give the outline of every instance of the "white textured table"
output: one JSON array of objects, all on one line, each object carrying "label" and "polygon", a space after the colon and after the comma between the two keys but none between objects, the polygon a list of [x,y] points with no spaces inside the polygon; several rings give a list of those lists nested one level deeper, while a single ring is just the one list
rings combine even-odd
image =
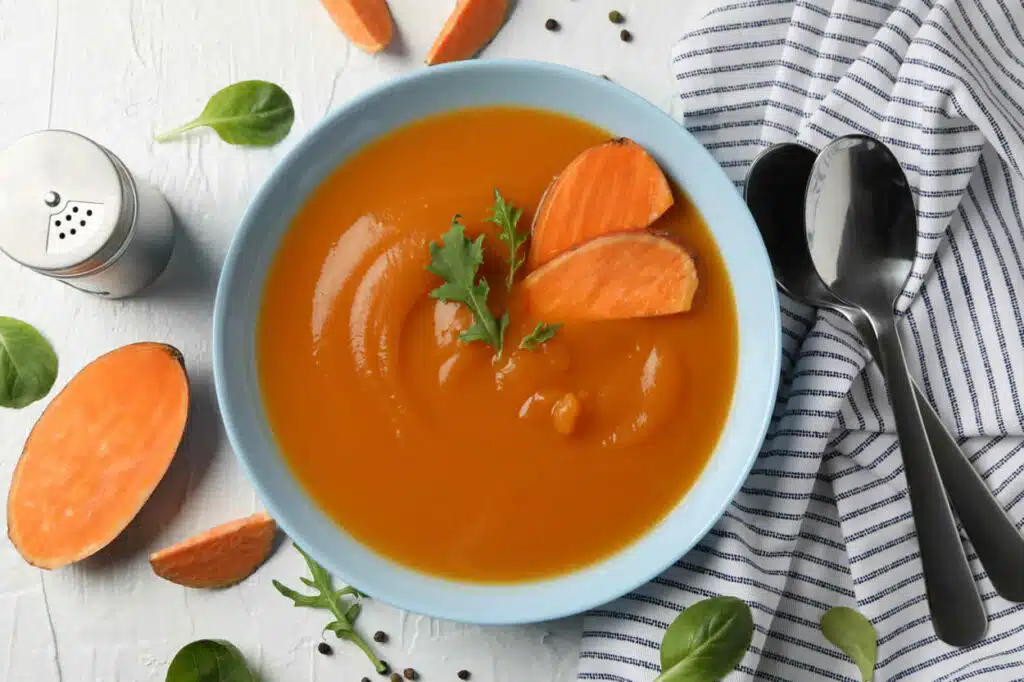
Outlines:
[{"label": "white textured table", "polygon": [[[212,304],[219,268],[243,208],[270,169],[310,126],[354,95],[397,74],[416,69],[454,2],[450,0],[390,0],[405,53],[370,57],[351,47],[314,0],[0,0],[0,148],[31,131],[51,127],[78,130],[111,149],[135,172],[160,186],[177,214],[180,229],[177,249],[166,275],[142,296],[119,303],[96,299],[29,272],[0,257],[0,312],[35,324],[53,341],[61,361],[57,389],[88,361],[119,345],[144,339],[172,343],[184,352],[194,387],[194,409],[187,439],[167,478],[127,532],[99,556],[61,571],[42,572],[25,565],[7,541],[0,541],[0,680],[15,682],[162,682],[169,660],[183,644],[201,637],[226,638],[240,646],[266,682],[358,680],[371,670],[362,655],[343,644],[330,659],[314,652],[324,615],[294,608],[271,589],[270,576],[295,583],[303,568],[290,547],[278,552],[255,578],[224,592],[189,591],[153,577],[145,560],[148,552],[212,525],[251,512],[260,506],[227,444],[214,403],[210,355]],[[605,74],[665,108],[675,108],[668,60],[671,46],[715,0],[519,0],[510,22],[484,55],[553,61]],[[387,630],[393,641],[379,650],[387,661],[420,669],[426,682],[454,680],[457,669],[469,668],[478,682],[560,682],[575,679],[579,619],[526,627],[485,628],[457,625],[408,614],[370,602],[361,621],[363,628]],[[203,132],[175,144],[152,144],[153,131],[182,123],[197,114],[214,90],[246,77],[273,80],[286,88],[295,100],[297,120],[290,138],[271,150],[235,148]],[[19,449],[46,401],[21,411],[0,411],[0,494],[5,498]],[[606,15],[613,8],[626,13],[635,41],[622,44]],[[543,30],[549,16],[562,22],[559,34]]]}]

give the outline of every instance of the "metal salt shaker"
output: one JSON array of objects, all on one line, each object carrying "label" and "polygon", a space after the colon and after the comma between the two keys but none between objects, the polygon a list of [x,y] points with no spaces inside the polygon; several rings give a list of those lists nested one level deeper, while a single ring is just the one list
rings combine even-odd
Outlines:
[{"label": "metal salt shaker", "polygon": [[43,130],[22,138],[0,153],[0,251],[25,267],[91,294],[111,298],[128,297],[154,281],[168,265],[174,244],[174,221],[164,197],[149,183],[132,175],[116,155],[83,135],[61,130]]}]

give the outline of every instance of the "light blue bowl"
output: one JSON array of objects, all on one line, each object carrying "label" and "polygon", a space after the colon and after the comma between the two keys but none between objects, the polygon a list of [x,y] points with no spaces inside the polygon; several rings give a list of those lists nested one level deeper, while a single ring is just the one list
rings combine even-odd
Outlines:
[{"label": "light blue bowl", "polygon": [[[214,320],[214,367],[217,397],[231,444],[269,512],[291,538],[340,579],[385,602],[410,611],[456,621],[489,624],[537,622],[575,614],[617,598],[653,578],[692,548],[720,517],[748,475],[763,440],[776,398],[781,352],[779,305],[771,267],[757,228],[738,191],[705,149],[682,127],[650,103],[601,78],[559,66],[521,61],[473,61],[420,70],[369,92],[327,117],[290,152],[257,193],[236,233],[219,281]],[[651,152],[669,176],[685,190],[710,226],[731,276],[739,322],[738,387],[717,449],[693,488],[658,525],[625,549],[595,565],[558,578],[513,585],[467,584],[424,575],[392,562],[357,542],[322,512],[302,488],[281,457],[265,416],[255,361],[254,334],[265,278],[281,237],[311,192],[347,157],[384,133],[432,114],[469,107],[502,104],[534,107],[569,114],[635,141]]]}]

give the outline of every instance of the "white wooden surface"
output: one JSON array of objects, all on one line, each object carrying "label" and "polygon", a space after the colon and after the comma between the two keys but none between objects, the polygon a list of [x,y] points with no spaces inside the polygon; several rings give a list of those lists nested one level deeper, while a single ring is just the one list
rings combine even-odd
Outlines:
[{"label": "white wooden surface", "polygon": [[[227,638],[241,647],[266,682],[357,680],[372,672],[362,655],[341,644],[331,659],[314,653],[323,615],[294,608],[270,588],[271,576],[295,582],[302,569],[295,553],[286,546],[251,580],[224,592],[189,591],[154,578],[145,559],[149,551],[260,507],[226,441],[214,403],[210,355],[212,303],[219,268],[243,208],[270,169],[313,123],[363,89],[417,67],[453,4],[452,0],[390,0],[400,39],[399,50],[372,58],[351,47],[314,0],[0,0],[0,148],[31,131],[51,127],[77,130],[115,151],[135,173],[151,179],[167,196],[180,222],[179,244],[169,269],[156,285],[135,299],[119,302],[96,299],[21,269],[0,256],[0,313],[35,323],[53,342],[62,361],[57,389],[88,361],[117,346],[139,340],[171,342],[184,352],[194,385],[194,411],[186,443],[157,493],[125,534],[97,557],[61,571],[43,572],[25,565],[7,541],[0,541],[0,679],[20,682],[163,681],[168,660],[187,642],[202,637]],[[716,0],[519,0],[509,24],[484,55],[554,61],[605,74],[665,108],[674,109],[668,54],[672,45]],[[379,648],[386,660],[421,670],[424,681],[453,680],[457,669],[469,668],[478,682],[558,682],[574,680],[580,619],[526,627],[481,628],[436,621],[370,603],[362,616],[363,629],[390,631],[392,643]],[[297,121],[290,138],[270,151],[230,147],[207,133],[162,146],[151,142],[153,132],[191,119],[218,88],[246,77],[282,83],[296,101]],[[22,443],[46,401],[21,411],[0,411],[0,494],[4,499]],[[606,14],[613,8],[627,13],[634,43],[621,43]],[[547,17],[557,18],[564,28],[557,34],[543,30]]]}]

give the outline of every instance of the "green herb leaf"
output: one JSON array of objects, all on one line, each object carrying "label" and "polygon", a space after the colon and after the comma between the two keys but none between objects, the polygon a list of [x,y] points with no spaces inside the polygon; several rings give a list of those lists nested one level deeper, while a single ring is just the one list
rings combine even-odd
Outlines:
[{"label": "green herb leaf", "polygon": [[58,369],[58,361],[53,347],[34,327],[16,319],[0,316],[0,407],[20,409],[46,396],[56,380]]},{"label": "green herb leaf", "polygon": [[519,248],[528,241],[529,235],[518,232],[517,227],[523,213],[522,209],[506,202],[499,190],[495,189],[495,203],[487,220],[499,226],[501,230],[498,238],[509,247],[509,270],[506,280],[507,287],[510,291],[514,283],[516,271],[525,263],[525,256],[519,256]]},{"label": "green herb leaf", "polygon": [[542,344],[553,339],[558,330],[564,325],[560,324],[547,324],[540,321],[531,333],[522,339],[518,348],[531,351],[534,350]]},{"label": "green herb leaf", "polygon": [[292,600],[295,606],[328,610],[335,618],[323,628],[335,633],[338,638],[354,643],[364,652],[378,673],[383,673],[385,667],[367,643],[354,629],[353,625],[361,610],[359,603],[345,603],[342,598],[349,595],[359,598],[367,596],[354,588],[346,587],[338,590],[334,590],[333,581],[330,573],[298,546],[294,545],[297,551],[304,557],[312,579],[300,578],[303,584],[318,591],[318,595],[306,595],[298,592],[273,579],[272,584],[279,593]]},{"label": "green herb leaf", "polygon": [[228,86],[213,95],[200,115],[191,122],[155,137],[156,142],[164,142],[192,129],[205,126],[214,129],[221,139],[230,144],[254,146],[271,146],[283,140],[289,133],[294,121],[294,110],[291,98],[280,86],[266,81],[248,80]]},{"label": "green herb leaf", "polygon": [[872,682],[877,658],[877,634],[871,622],[857,611],[847,607],[835,607],[824,614],[820,622],[821,631],[829,641],[852,659],[859,669],[863,682]]},{"label": "green herb leaf", "polygon": [[682,612],[666,631],[661,647],[662,673],[654,682],[714,682],[724,677],[738,665],[751,645],[753,633],[753,619],[750,609],[742,600],[731,597],[714,597],[697,602]]},{"label": "green herb leaf", "polygon": [[443,246],[431,241],[429,246],[431,262],[425,269],[445,280],[444,284],[430,292],[430,296],[446,302],[459,302],[468,306],[474,317],[472,325],[459,336],[465,342],[482,341],[491,345],[500,357],[502,350],[504,333],[508,324],[508,314],[496,319],[487,306],[490,288],[485,278],[478,278],[479,269],[483,262],[483,234],[474,241],[466,237],[464,227],[459,221],[461,216],[454,216],[450,230],[443,237]]},{"label": "green herb leaf", "polygon": [[171,662],[166,675],[166,682],[257,682],[257,677],[248,667],[240,651],[231,643],[221,640],[197,640],[183,647],[175,656]]}]

